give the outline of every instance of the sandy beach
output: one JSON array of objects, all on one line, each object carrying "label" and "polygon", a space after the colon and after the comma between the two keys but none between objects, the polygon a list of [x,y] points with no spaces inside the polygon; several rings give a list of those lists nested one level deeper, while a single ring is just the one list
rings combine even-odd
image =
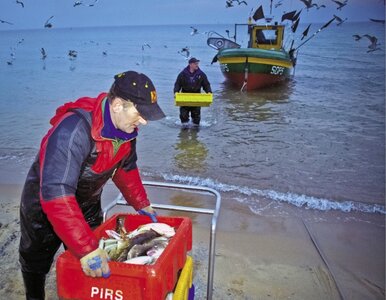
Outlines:
[{"label": "sandy beach", "polygon": [[[372,299],[384,299],[385,293],[384,279],[385,249],[384,215],[372,215],[372,221],[359,223],[354,220],[341,220],[334,214],[329,222],[310,222],[305,217],[278,217],[274,218],[254,215],[242,206],[223,199],[217,232],[213,299]],[[19,267],[17,250],[20,236],[18,210],[22,184],[1,184],[1,212],[0,245],[1,264],[0,299],[23,299],[23,288]],[[162,214],[191,216],[193,223],[193,249],[190,253],[194,260],[194,282],[196,289],[195,299],[205,299],[206,293],[210,217],[193,215],[186,213],[174,213],[160,212]],[[49,273],[46,288],[47,299],[58,299],[56,292],[55,265]],[[191,199],[199,203],[206,202],[208,195],[196,195]],[[111,199],[116,191],[109,184],[105,195]],[[184,198],[182,194],[171,195],[173,204]],[[149,190],[150,198],[154,197],[154,190]],[[309,211],[314,216],[322,213]],[[312,240],[316,241],[319,252]]]}]

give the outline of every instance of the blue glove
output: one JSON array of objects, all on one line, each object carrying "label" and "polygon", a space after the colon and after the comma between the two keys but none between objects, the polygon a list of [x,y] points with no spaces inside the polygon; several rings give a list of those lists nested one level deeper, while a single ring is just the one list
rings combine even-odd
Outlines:
[{"label": "blue glove", "polygon": [[142,209],[141,209],[137,211],[140,215],[145,215],[151,218],[151,219],[153,223],[157,223],[158,222],[157,217],[156,219],[157,213],[155,211],[152,213],[146,211]]},{"label": "blue glove", "polygon": [[108,256],[105,250],[103,250],[99,248],[97,248],[97,249],[86,255],[80,259],[80,261],[82,268],[83,272],[88,276],[95,277],[101,277],[108,278],[110,275],[110,270],[108,264]]}]

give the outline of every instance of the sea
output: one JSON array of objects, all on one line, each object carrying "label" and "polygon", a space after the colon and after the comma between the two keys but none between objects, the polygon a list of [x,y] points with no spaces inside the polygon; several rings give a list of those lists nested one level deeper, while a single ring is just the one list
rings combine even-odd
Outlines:
[{"label": "sea", "polygon": [[[227,37],[226,29],[233,35],[234,24],[194,25],[199,34],[192,34],[192,25],[106,27],[0,31],[0,183],[23,183],[27,172],[39,148],[41,139],[50,127],[49,120],[61,104],[86,96],[94,97],[110,88],[115,74],[128,70],[133,70],[147,74],[156,86],[159,104],[166,114],[166,118],[141,127],[137,143],[138,163],[143,179],[204,186],[218,190],[226,201],[242,205],[254,214],[284,215],[315,211],[365,220],[372,215],[385,215],[385,25],[371,22],[355,23],[346,22],[339,27],[334,23],[318,32],[323,24],[312,24],[308,36],[304,39],[287,31],[286,46],[295,38],[295,47],[310,38],[299,50],[297,64],[289,81],[282,84],[251,92],[243,92],[226,83],[217,63],[210,63],[217,52],[206,44],[207,37],[215,32]],[[201,108],[202,120],[199,129],[180,127],[179,109],[174,103],[173,87],[178,73],[187,65],[186,46],[190,55],[200,59],[200,67],[207,75],[213,89],[213,105]],[[370,41],[365,37],[355,42],[354,34],[376,36],[381,49],[368,53]],[[247,45],[246,27],[237,34],[240,45]],[[71,58],[68,54],[71,49],[77,52],[76,58]],[[296,32],[303,32],[307,24],[301,24]],[[42,47],[48,57],[42,60]]]}]

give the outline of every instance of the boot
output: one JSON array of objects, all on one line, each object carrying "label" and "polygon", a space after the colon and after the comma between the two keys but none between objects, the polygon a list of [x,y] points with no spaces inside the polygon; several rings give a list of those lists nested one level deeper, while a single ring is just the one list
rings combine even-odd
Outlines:
[{"label": "boot", "polygon": [[26,300],[44,300],[45,298],[45,284],[46,276],[45,274],[33,273],[22,272],[23,279],[26,293]]}]

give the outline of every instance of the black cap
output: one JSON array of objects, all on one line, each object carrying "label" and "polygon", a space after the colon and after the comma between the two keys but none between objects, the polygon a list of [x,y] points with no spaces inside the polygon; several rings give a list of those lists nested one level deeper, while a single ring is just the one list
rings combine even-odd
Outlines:
[{"label": "black cap", "polygon": [[165,117],[165,115],[157,103],[157,94],[154,86],[151,80],[144,74],[133,71],[128,71],[121,73],[114,76],[115,80],[113,90],[116,95],[117,96],[125,100],[128,100],[134,103],[136,108],[143,118],[147,120],[153,121],[161,119]]},{"label": "black cap", "polygon": [[194,57],[193,57],[191,58],[190,58],[188,62],[189,64],[194,63],[200,62],[200,60],[199,60]]}]

